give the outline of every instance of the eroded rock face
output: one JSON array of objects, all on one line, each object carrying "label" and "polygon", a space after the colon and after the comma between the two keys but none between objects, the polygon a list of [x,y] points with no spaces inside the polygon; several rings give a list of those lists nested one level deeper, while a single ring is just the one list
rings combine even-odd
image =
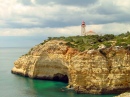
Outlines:
[{"label": "eroded rock face", "polygon": [[58,80],[66,82],[68,82],[68,87],[70,87],[74,88],[77,93],[89,93],[96,94],[117,93],[121,93],[127,91],[130,87],[130,50],[126,50],[121,48],[117,49],[114,47],[109,48],[105,49],[96,50],[92,50],[81,52],[79,52],[76,50],[67,46],[65,41],[56,40],[52,40],[47,42],[43,45],[38,45],[31,49],[29,53],[23,56],[16,61],[15,64],[14,68],[12,70],[13,73],[19,74],[33,78],[47,79],[54,80]]},{"label": "eroded rock face", "polygon": [[83,52],[79,54],[72,58],[70,66],[68,70],[69,70],[69,85],[75,88],[76,92],[80,93],[84,93],[101,94],[116,93],[120,93],[128,90],[129,88],[130,90],[130,51],[124,50],[125,49],[116,50],[113,48],[108,48],[110,49],[105,49],[100,51],[96,50]]},{"label": "eroded rock face", "polygon": [[66,82],[68,82],[68,65],[69,61],[68,52],[69,52],[72,50],[68,48],[68,46],[64,45],[67,43],[63,41],[52,40],[54,41],[50,41],[43,45],[40,44],[31,49],[28,54],[25,55],[21,57],[14,63],[15,65],[13,69],[12,68],[12,73],[20,74],[25,76],[29,76],[31,78],[47,79],[54,80],[58,80]]}]

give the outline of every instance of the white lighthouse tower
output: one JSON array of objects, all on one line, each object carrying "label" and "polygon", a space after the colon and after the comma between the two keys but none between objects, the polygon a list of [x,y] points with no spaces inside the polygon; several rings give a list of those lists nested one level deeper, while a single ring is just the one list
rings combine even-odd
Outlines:
[{"label": "white lighthouse tower", "polygon": [[81,35],[84,36],[86,32],[85,28],[86,26],[85,22],[83,21],[81,25]]}]

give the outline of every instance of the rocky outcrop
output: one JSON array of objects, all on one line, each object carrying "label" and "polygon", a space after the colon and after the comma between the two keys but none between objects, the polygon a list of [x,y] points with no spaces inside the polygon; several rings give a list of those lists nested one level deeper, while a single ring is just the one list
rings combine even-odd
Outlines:
[{"label": "rocky outcrop", "polygon": [[125,92],[127,93],[123,93],[117,96],[114,97],[130,97],[130,92]]},{"label": "rocky outcrop", "polygon": [[[17,60],[16,60],[14,64],[15,64],[14,68],[12,69],[12,73],[19,74],[25,76],[29,76],[31,78],[45,79],[50,80],[57,80],[61,81],[68,82],[68,73],[69,57],[67,57],[72,48],[70,48],[64,44],[66,44],[66,42],[62,41],[52,40],[54,41],[50,41],[43,45],[44,44],[40,44],[31,49],[28,53],[22,56]],[[74,53],[73,54],[74,56]]]},{"label": "rocky outcrop", "polygon": [[110,48],[105,48],[97,50],[87,50],[83,52],[80,52],[73,48],[71,48],[67,46],[65,41],[57,40],[52,40],[50,41],[49,41],[44,44],[40,44],[31,49],[29,53],[25,55],[20,58],[14,63],[15,65],[13,69],[12,68],[12,73],[20,74],[26,76],[33,78],[47,79],[54,80],[59,80],[67,82],[68,80],[68,87],[74,88],[74,90],[78,93],[89,93],[96,94],[117,93],[121,93],[127,91],[130,87],[130,77],[129,79],[130,73],[130,50],[125,49],[121,48],[112,47]]},{"label": "rocky outcrop", "polygon": [[75,90],[79,93],[87,93],[98,94],[117,93],[123,92],[129,89],[130,89],[130,77],[129,79],[130,73],[130,51],[122,49],[115,50],[115,48],[107,48],[109,49],[99,50],[100,51],[96,50],[87,51],[80,53],[71,59],[71,61],[72,61],[68,70],[69,70],[69,85],[75,88]]}]

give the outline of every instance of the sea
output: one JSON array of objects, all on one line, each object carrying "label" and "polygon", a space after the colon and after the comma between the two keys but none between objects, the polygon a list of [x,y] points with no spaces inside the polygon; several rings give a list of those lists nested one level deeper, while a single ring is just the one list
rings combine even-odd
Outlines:
[{"label": "sea", "polygon": [[18,59],[18,58],[24,54],[25,54],[31,49],[28,47],[0,47],[0,97],[113,97],[117,95],[100,95],[82,94],[78,94],[72,90],[71,89],[69,90],[65,88],[67,85],[67,83],[52,81],[42,80],[32,79],[27,77],[19,76],[21,75],[16,75],[11,73],[11,70],[14,66],[14,61]]}]

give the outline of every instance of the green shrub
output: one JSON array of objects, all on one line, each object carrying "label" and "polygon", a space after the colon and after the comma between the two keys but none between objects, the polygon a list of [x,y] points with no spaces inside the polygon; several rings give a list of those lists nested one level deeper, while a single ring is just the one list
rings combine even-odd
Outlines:
[{"label": "green shrub", "polygon": [[113,44],[109,41],[116,41],[116,45],[115,43],[116,46],[121,46],[126,47],[129,43],[130,45],[130,33],[128,30],[127,33],[119,34],[121,35],[116,35],[116,36],[112,34],[106,34],[102,36],[97,35],[81,36],[75,36],[63,37],[65,36],[57,37],[48,37],[48,40],[47,41],[45,41],[42,43],[40,44],[42,45],[48,41],[49,40],[54,40],[53,39],[59,40],[63,40],[67,42],[66,45],[67,45],[74,48],[78,49],[79,51],[83,51],[87,49],[96,49],[99,47],[97,46],[103,44],[107,47],[111,47],[111,44]]},{"label": "green shrub", "polygon": [[104,42],[103,44],[107,47],[111,47],[111,42]]},{"label": "green shrub", "polygon": [[75,47],[71,42],[67,42],[66,45],[74,48]]}]

